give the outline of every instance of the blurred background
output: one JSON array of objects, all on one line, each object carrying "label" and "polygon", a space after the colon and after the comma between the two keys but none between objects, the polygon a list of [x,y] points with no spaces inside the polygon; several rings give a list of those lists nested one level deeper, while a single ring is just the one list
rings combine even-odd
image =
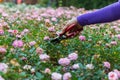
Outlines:
[{"label": "blurred background", "polygon": [[74,6],[78,8],[80,8],[84,7],[85,9],[89,9],[100,8],[112,3],[117,1],[119,0],[0,0],[0,3],[8,2],[11,3],[20,4],[24,3],[29,5],[30,4],[35,5],[35,4],[39,5],[43,7],[49,7],[47,6],[54,7],[58,7],[62,6],[65,7]]}]

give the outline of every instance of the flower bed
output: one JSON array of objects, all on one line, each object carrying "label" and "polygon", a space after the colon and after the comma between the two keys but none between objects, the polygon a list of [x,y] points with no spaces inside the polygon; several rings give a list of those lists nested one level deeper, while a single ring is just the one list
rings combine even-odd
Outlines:
[{"label": "flower bed", "polygon": [[0,78],[2,80],[35,80],[70,80],[101,80],[118,80],[120,77],[120,41],[119,43],[120,37],[120,31],[119,24],[120,26],[120,21],[116,21],[111,23],[91,25],[89,26],[85,26],[84,29],[80,35],[72,39],[64,40],[57,44],[54,44],[50,42],[50,38],[56,37],[63,28],[67,21],[74,17],[90,11],[85,10],[82,8],[77,9],[73,7],[63,7],[65,8],[60,7],[56,9],[50,8],[39,8],[36,6],[29,6],[23,5],[25,4],[12,6],[5,4],[4,5],[0,5],[1,9],[0,10],[0,73],[1,77]]}]

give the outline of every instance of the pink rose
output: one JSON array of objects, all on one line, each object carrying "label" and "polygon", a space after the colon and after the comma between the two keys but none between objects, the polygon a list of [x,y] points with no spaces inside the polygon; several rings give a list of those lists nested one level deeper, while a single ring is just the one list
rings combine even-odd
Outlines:
[{"label": "pink rose", "polygon": [[43,53],[43,49],[39,47],[36,49],[36,53],[38,54],[42,54]]},{"label": "pink rose", "polygon": [[110,68],[110,64],[111,63],[107,62],[102,63],[104,64],[104,67],[109,68]]},{"label": "pink rose", "polygon": [[0,30],[0,36],[3,35],[4,35],[4,30]]},{"label": "pink rose", "polygon": [[81,35],[80,37],[79,35],[79,39],[82,41],[85,41],[86,39],[86,37]]},{"label": "pink rose", "polygon": [[44,39],[45,40],[50,40],[50,37],[49,36],[45,36]]},{"label": "pink rose", "polygon": [[50,74],[51,72],[52,71],[48,68],[46,68],[44,72]]},{"label": "pink rose", "polygon": [[69,65],[70,63],[70,59],[66,58],[60,58],[58,62],[60,65],[65,66]]},{"label": "pink rose", "polygon": [[111,41],[111,43],[109,44],[113,45],[117,45],[117,42],[115,41]]},{"label": "pink rose", "polygon": [[57,20],[58,19],[54,17],[50,19],[53,21],[56,22]]},{"label": "pink rose", "polygon": [[93,64],[87,64],[86,67],[86,69],[94,69],[94,68]]},{"label": "pink rose", "polygon": [[116,68],[114,71],[117,75],[119,79],[120,77],[120,70],[119,72]]},{"label": "pink rose", "polygon": [[74,64],[72,67],[72,69],[79,69],[79,64]]},{"label": "pink rose", "polygon": [[72,76],[71,73],[68,72],[63,75],[63,80],[70,80]]},{"label": "pink rose", "polygon": [[114,72],[109,72],[108,75],[108,79],[111,80],[118,80],[118,77],[116,73]]},{"label": "pink rose", "polygon": [[12,45],[16,48],[18,47],[19,48],[23,47],[23,41],[21,40],[15,40]]},{"label": "pink rose", "polygon": [[1,54],[5,54],[7,51],[5,48],[1,47],[0,48],[0,52]]},{"label": "pink rose", "polygon": [[62,75],[59,73],[55,72],[54,71],[51,75],[52,80],[62,80]]},{"label": "pink rose", "polygon": [[119,35],[118,33],[117,38],[120,39],[120,34]]},{"label": "pink rose", "polygon": [[68,55],[68,58],[71,60],[77,60],[78,56],[78,54],[76,53],[72,53]]},{"label": "pink rose", "polygon": [[30,47],[31,46],[33,46],[37,43],[34,41],[33,41],[29,42]]},{"label": "pink rose", "polygon": [[0,80],[6,80],[4,78],[0,76]]},{"label": "pink rose", "polygon": [[51,57],[46,54],[40,54],[39,56],[40,60],[44,61],[48,61],[50,58]]},{"label": "pink rose", "polygon": [[54,27],[50,27],[49,29],[48,27],[48,31],[53,32],[55,31],[55,28]]},{"label": "pink rose", "polygon": [[4,73],[7,73],[8,65],[4,63],[0,63],[0,71]]}]

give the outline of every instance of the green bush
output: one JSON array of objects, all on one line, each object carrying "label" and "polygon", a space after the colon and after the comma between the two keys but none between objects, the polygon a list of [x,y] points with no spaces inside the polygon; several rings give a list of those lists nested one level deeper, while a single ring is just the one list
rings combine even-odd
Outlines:
[{"label": "green bush", "polygon": [[[83,7],[86,9],[89,9],[100,8],[115,2],[119,0],[51,0],[52,1],[51,4],[49,2],[50,0],[39,0],[39,4],[41,5],[48,6],[49,3],[50,5],[54,7],[57,6],[55,7],[62,6],[74,6],[78,8]],[[56,2],[58,1],[58,3]]]},{"label": "green bush", "polygon": [[87,9],[100,8],[112,3],[118,1],[116,0],[68,0],[70,1],[67,0],[67,4],[65,5],[70,6],[72,6],[70,5],[80,8],[78,7],[83,7]]}]

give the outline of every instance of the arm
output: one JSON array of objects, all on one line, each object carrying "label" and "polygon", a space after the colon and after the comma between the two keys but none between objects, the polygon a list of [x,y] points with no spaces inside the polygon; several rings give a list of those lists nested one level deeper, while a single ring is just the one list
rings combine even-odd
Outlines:
[{"label": "arm", "polygon": [[102,23],[110,22],[116,20],[120,19],[120,2],[115,2],[117,3],[114,3],[110,5],[105,7],[93,12],[84,14],[77,17],[77,22],[82,26],[93,24]]}]

